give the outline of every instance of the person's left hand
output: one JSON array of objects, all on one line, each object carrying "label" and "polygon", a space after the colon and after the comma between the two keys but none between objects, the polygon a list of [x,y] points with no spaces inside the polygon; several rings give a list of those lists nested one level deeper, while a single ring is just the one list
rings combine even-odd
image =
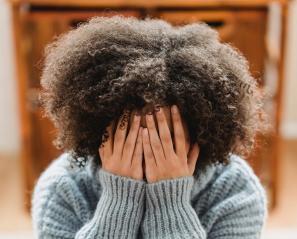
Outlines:
[{"label": "person's left hand", "polygon": [[177,106],[173,105],[171,108],[172,121],[174,130],[174,136],[175,150],[174,148],[169,128],[162,108],[155,113],[158,124],[158,133],[157,131],[153,117],[153,115],[147,114],[146,119],[147,128],[144,128],[142,132],[144,156],[145,160],[145,173],[147,181],[151,183],[166,179],[169,179],[186,176],[192,176],[195,169],[195,167],[199,154],[199,147],[197,142],[193,145],[187,154],[186,147],[186,139],[181,117]]}]

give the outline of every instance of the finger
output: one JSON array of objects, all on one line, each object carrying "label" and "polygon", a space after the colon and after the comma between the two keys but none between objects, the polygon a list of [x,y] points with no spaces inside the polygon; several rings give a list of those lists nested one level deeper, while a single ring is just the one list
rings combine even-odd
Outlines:
[{"label": "finger", "polygon": [[156,160],[157,164],[162,163],[162,161],[165,161],[165,156],[163,150],[163,149],[155,124],[154,119],[152,114],[146,114],[146,122],[149,135],[149,140],[154,156]]},{"label": "finger", "polygon": [[146,169],[147,170],[150,172],[151,172],[155,171],[156,165],[157,167],[156,161],[154,157],[154,155],[150,144],[148,131],[147,128],[143,128],[142,133],[143,150],[144,154]]},{"label": "finger", "polygon": [[199,146],[197,142],[195,142],[195,143],[190,150],[188,154],[188,167],[191,173],[193,174],[195,170],[197,159],[198,161],[198,158],[200,150]]},{"label": "finger", "polygon": [[109,157],[112,155],[113,149],[113,135],[114,121],[112,121],[106,128],[106,130],[102,136],[102,142],[99,148],[99,152],[101,160],[104,161],[104,159]]},{"label": "finger", "polygon": [[140,125],[140,121],[141,117],[140,115],[134,115],[132,124],[129,130],[129,132],[125,142],[123,152],[123,157],[122,155],[123,160],[127,161],[127,163],[131,164],[133,154],[138,133]]},{"label": "finger", "polygon": [[172,156],[174,152],[173,144],[171,135],[170,131],[164,112],[163,108],[159,108],[159,109],[156,114],[156,116],[158,124],[158,129],[163,149],[166,159],[174,158]]},{"label": "finger", "polygon": [[142,132],[143,128],[141,127],[140,126],[138,133],[135,149],[133,155],[132,161],[131,164],[137,168],[142,167],[143,153],[143,149],[142,136]]},{"label": "finger", "polygon": [[121,116],[118,122],[117,127],[114,138],[114,147],[113,154],[119,156],[117,157],[121,158],[124,145],[126,137],[128,123],[129,117],[129,111],[125,111]]},{"label": "finger", "polygon": [[178,156],[178,158],[184,158],[187,156],[186,151],[186,142],[185,133],[183,128],[181,116],[177,106],[175,105],[174,104],[171,108],[171,112],[173,125],[174,131],[174,137],[176,153]]}]

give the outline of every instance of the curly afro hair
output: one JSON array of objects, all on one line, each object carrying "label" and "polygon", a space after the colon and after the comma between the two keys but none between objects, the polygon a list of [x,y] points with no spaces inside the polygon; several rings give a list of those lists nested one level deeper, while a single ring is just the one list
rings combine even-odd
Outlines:
[{"label": "curly afro hair", "polygon": [[198,142],[200,149],[199,162],[196,167],[194,177],[198,174],[198,168],[204,170],[207,165],[218,163],[227,163],[231,153],[246,157],[255,145],[255,134],[261,132],[264,113],[263,108],[263,94],[256,79],[250,74],[248,62],[240,52],[229,44],[220,42],[217,32],[204,23],[199,22],[181,26],[173,26],[164,20],[147,18],[142,20],[132,17],[114,16],[116,17],[94,17],[58,37],[45,48],[44,66],[41,78],[41,99],[44,109],[44,115],[52,120],[58,132],[53,144],[58,148],[71,151],[75,158],[94,158],[101,164],[98,149],[106,133],[105,129],[113,120],[119,118],[125,109],[135,110],[140,109],[147,104],[171,105],[176,103],[189,129],[191,143]]}]

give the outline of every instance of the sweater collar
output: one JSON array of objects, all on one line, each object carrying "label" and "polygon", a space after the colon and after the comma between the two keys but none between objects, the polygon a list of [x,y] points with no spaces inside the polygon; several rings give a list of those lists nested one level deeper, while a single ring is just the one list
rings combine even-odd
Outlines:
[{"label": "sweater collar", "polygon": [[216,166],[214,165],[210,165],[206,167],[204,171],[197,172],[199,173],[199,174],[197,178],[194,178],[194,181],[193,186],[191,192],[191,198],[192,198],[204,189],[211,180],[212,179],[214,175],[216,170]]}]

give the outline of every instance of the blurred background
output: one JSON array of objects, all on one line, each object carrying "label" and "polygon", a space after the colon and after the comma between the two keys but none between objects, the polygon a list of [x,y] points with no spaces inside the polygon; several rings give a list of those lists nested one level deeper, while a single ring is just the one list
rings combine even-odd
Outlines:
[{"label": "blurred background", "polygon": [[269,95],[265,101],[265,109],[269,115],[272,128],[262,136],[257,136],[260,143],[247,159],[265,187],[269,200],[269,217],[264,229],[263,238],[267,239],[282,238],[297,238],[297,165],[297,16],[297,0],[281,0],[277,1],[261,0],[155,0],[148,1],[124,0],[14,0],[0,0],[0,164],[0,239],[21,238],[33,238],[30,216],[30,200],[33,187],[40,174],[54,158],[61,153],[51,145],[54,135],[54,127],[47,119],[43,118],[38,98],[40,74],[42,67],[44,46],[60,34],[73,28],[95,15],[111,16],[118,14],[126,16],[161,18],[175,25],[182,25],[197,21],[202,21],[219,31],[221,39],[239,49],[249,61],[251,72],[262,88]]}]

